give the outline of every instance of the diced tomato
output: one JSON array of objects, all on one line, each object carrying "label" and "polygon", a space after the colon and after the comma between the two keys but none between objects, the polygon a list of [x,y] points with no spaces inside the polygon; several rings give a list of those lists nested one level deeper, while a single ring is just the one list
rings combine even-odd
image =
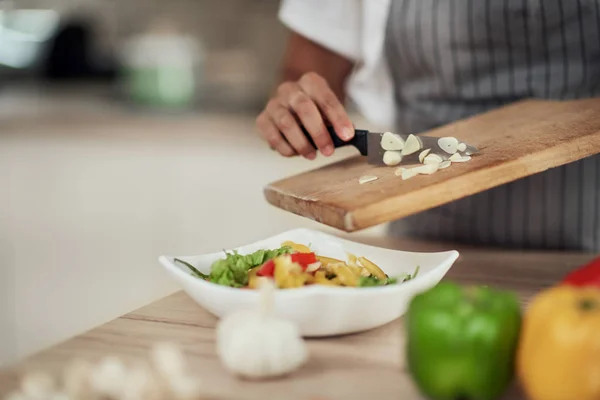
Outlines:
[{"label": "diced tomato", "polygon": [[[300,265],[303,271],[305,271],[309,265],[317,262],[318,261],[315,253],[294,253],[290,255],[291,259],[291,262],[296,263]],[[273,277],[274,275],[275,266],[274,259],[271,259],[263,264],[258,270],[257,273],[258,276],[269,277]]]},{"label": "diced tomato", "polygon": [[257,272],[257,275],[262,276],[269,277],[273,277],[274,275],[275,264],[273,259],[271,259],[263,264]]},{"label": "diced tomato", "polygon": [[593,286],[600,287],[600,257],[593,260],[587,264],[575,270],[570,273],[563,279],[561,283],[573,286]]},{"label": "diced tomato", "polygon": [[315,263],[318,261],[316,256],[315,253],[295,253],[291,254],[291,261],[299,264],[302,268],[305,271],[308,266],[309,265]]}]

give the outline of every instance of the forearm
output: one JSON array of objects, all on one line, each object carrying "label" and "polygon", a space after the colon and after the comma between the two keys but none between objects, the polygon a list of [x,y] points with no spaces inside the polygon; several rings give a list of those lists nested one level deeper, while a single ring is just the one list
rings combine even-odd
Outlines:
[{"label": "forearm", "polygon": [[353,62],[297,34],[292,32],[289,38],[287,48],[283,58],[280,75],[280,82],[291,81],[298,81],[306,72],[312,72],[316,73],[325,79],[340,101],[344,100],[346,95],[345,88],[347,80],[351,73],[354,66]]}]

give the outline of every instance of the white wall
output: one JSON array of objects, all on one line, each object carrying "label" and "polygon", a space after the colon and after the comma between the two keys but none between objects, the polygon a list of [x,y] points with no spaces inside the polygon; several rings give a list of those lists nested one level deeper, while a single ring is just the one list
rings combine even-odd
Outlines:
[{"label": "white wall", "polygon": [[[173,292],[176,288],[161,270],[156,260],[160,254],[197,254],[242,244],[288,229],[301,226],[328,229],[311,221],[285,213],[268,205],[263,198],[262,189],[268,182],[325,163],[323,159],[313,163],[299,159],[287,160],[277,156],[255,138],[252,116],[214,115],[163,118],[77,112],[70,106],[69,117],[57,112],[37,113],[37,118],[0,119],[0,186],[8,189],[0,210],[0,267],[0,322],[0,362],[7,362],[44,348]],[[346,156],[353,151],[343,151],[334,158]],[[382,228],[370,231],[376,235]]]}]

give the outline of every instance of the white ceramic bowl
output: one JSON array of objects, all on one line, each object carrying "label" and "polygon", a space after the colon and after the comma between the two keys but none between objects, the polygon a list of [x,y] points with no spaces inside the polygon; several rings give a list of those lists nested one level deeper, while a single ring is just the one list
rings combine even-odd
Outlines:
[{"label": "white ceramic bowl", "polygon": [[[421,267],[416,278],[407,282],[382,287],[354,288],[312,285],[296,289],[275,290],[275,314],[297,324],[304,337],[316,337],[353,333],[370,329],[386,324],[402,316],[413,296],[436,285],[444,276],[459,256],[457,251],[430,253],[421,253],[391,250],[356,243],[317,231],[306,229],[296,229],[235,249],[241,254],[251,253],[257,250],[279,248],[284,241],[289,240],[310,246],[317,254],[346,260],[348,252],[371,260],[391,277],[404,273],[413,273],[417,265]],[[173,256],[160,256],[159,261],[166,270],[199,305],[218,317],[243,309],[255,309],[258,305],[259,295],[257,291],[232,288],[214,284],[192,276],[187,267],[175,262]],[[211,264],[225,255],[221,252],[187,257],[176,257],[190,263],[203,273],[209,273]]]}]

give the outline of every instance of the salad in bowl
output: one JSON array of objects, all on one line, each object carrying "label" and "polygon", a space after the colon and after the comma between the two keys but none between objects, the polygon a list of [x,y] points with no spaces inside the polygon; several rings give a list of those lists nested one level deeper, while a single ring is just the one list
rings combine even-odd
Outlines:
[{"label": "salad in bowl", "polygon": [[402,316],[413,296],[436,285],[453,265],[459,254],[454,250],[426,253],[395,250],[362,244],[312,229],[294,229],[256,242],[223,251],[193,256],[160,256],[159,261],[166,271],[196,303],[219,318],[241,310],[255,310],[260,303],[260,291],[256,289],[260,281],[266,278],[274,285],[274,312],[277,316],[294,322],[304,337],[318,337],[358,332],[381,326]]},{"label": "salad in bowl", "polygon": [[297,288],[308,285],[319,285],[349,287],[363,287],[382,286],[406,281],[415,278],[418,273],[419,267],[417,265],[413,274],[405,273],[400,276],[390,277],[376,264],[364,257],[358,257],[353,254],[349,253],[347,262],[335,258],[319,255],[308,246],[290,241],[286,241],[277,249],[261,249],[249,254],[242,255],[236,251],[226,252],[224,257],[212,263],[209,274],[205,274],[186,261],[177,258],[173,260],[189,268],[192,275],[198,278],[220,285],[241,288],[258,289],[258,278],[265,277],[273,279],[276,287],[282,289]]}]

